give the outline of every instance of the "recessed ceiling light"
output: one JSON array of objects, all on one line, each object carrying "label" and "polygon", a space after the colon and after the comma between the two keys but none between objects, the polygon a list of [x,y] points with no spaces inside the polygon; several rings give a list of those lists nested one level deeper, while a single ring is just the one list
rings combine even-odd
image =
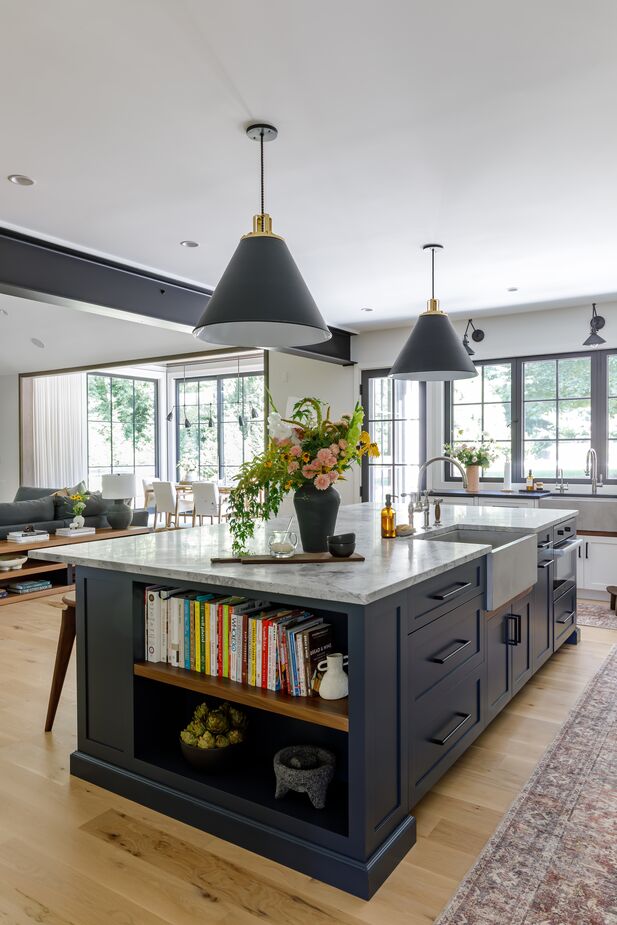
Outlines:
[{"label": "recessed ceiling light", "polygon": [[25,186],[29,186],[34,185],[35,181],[31,178],[25,175],[17,174],[10,174],[7,178],[10,182],[16,185]]},{"label": "recessed ceiling light", "polygon": [[2,314],[4,316],[8,316],[9,312],[4,308],[0,308],[0,314]]},{"label": "recessed ceiling light", "polygon": [[373,309],[369,307],[365,307],[360,309],[363,312],[373,312]]},{"label": "recessed ceiling light", "polygon": [[508,287],[507,291],[510,292],[516,292],[518,291],[518,287]]},{"label": "recessed ceiling light", "polygon": [[42,340],[34,337],[30,339],[32,344],[37,347],[41,349],[42,349],[46,346]]},{"label": "recessed ceiling light", "polygon": [[183,240],[180,242],[181,246],[188,248],[197,248],[199,245],[199,243],[195,241],[191,240]]}]

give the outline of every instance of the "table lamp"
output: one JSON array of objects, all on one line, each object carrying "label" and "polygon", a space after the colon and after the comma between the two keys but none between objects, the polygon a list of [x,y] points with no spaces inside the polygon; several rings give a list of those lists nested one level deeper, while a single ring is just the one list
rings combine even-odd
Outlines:
[{"label": "table lamp", "polygon": [[133,513],[127,502],[136,496],[137,484],[134,474],[107,474],[102,476],[102,498],[114,502],[106,512],[106,517],[111,528],[120,530],[128,528],[132,521]]}]

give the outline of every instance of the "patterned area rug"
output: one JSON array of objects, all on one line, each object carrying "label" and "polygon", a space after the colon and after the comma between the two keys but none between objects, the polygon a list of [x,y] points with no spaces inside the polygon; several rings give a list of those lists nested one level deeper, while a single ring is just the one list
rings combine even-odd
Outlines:
[{"label": "patterned area rug", "polygon": [[610,610],[608,604],[604,602],[599,602],[579,601],[577,604],[577,620],[580,625],[599,627],[617,630],[617,616],[614,612]]},{"label": "patterned area rug", "polygon": [[435,925],[617,925],[617,649],[616,645],[570,714],[553,745],[547,751],[532,776]]}]

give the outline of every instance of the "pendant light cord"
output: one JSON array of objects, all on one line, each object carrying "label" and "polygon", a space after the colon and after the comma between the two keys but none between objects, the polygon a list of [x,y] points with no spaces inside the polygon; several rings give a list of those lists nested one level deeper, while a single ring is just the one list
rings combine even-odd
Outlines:
[{"label": "pendant light cord", "polygon": [[435,255],[435,249],[431,247],[431,297],[434,301],[434,295],[435,287],[434,289],[435,273],[435,263],[434,259]]},{"label": "pendant light cord", "polygon": [[261,193],[261,215],[263,216],[265,211],[264,206],[264,133],[263,128],[260,133],[260,171]]}]

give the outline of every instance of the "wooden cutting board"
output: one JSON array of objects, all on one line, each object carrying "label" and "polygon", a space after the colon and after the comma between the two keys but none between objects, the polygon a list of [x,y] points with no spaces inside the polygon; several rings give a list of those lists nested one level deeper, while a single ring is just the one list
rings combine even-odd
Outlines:
[{"label": "wooden cutting board", "polygon": [[333,556],[328,552],[323,552],[319,553],[298,553],[289,558],[279,558],[268,555],[258,555],[243,557],[223,557],[210,559],[212,564],[236,563],[247,564],[304,564],[308,563],[313,564],[337,564],[349,562],[360,562],[365,561],[365,557],[358,553],[354,552],[350,557],[342,558]]}]

